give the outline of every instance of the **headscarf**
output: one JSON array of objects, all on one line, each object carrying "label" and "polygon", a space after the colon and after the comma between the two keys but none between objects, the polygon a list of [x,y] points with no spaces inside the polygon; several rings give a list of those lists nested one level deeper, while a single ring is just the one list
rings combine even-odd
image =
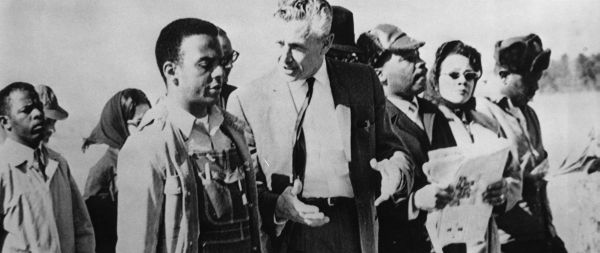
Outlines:
[{"label": "headscarf", "polygon": [[[452,54],[456,54],[464,56],[469,59],[469,63],[475,72],[478,72],[480,77],[482,72],[481,55],[476,49],[466,44],[459,40],[444,42],[437,50],[435,56],[435,60],[433,65],[429,72],[426,89],[424,93],[424,98],[436,104],[440,104],[443,99],[439,92],[439,79],[441,72],[441,66],[445,59]],[[476,84],[479,79],[475,79],[475,86]]]},{"label": "headscarf", "polygon": [[[140,94],[141,98],[144,103],[150,104],[142,91],[135,89],[125,89],[117,93],[110,98],[105,105],[101,114],[100,120],[96,126],[92,131],[89,137],[84,139],[82,150],[85,151],[90,145],[97,144],[105,144],[113,148],[119,149],[122,147],[130,133],[128,129],[127,120],[135,115],[135,106],[140,103],[135,102],[140,100],[130,95],[124,98],[124,94],[135,93]],[[127,103],[123,102],[122,99],[133,99],[133,113],[126,108]]]}]

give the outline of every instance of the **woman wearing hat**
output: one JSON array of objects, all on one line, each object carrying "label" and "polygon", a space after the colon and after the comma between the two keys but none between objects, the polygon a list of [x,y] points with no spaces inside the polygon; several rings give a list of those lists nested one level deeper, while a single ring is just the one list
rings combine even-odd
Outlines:
[{"label": "woman wearing hat", "polygon": [[[444,43],[437,49],[435,61],[429,74],[429,83],[425,95],[428,99],[437,104],[449,123],[452,137],[456,146],[469,145],[473,143],[480,143],[493,142],[503,135],[500,125],[494,118],[487,115],[481,111],[489,111],[494,104],[484,99],[474,99],[473,92],[482,72],[480,53],[476,50],[460,41],[456,40]],[[503,179],[488,186],[482,196],[484,201],[494,206],[494,213],[500,213],[513,207],[519,197],[520,187],[520,177],[517,163],[510,159],[503,164],[509,164],[505,168]],[[493,216],[489,221],[486,234],[481,236],[481,240],[476,243],[468,243],[444,245],[438,245],[433,241],[436,251],[445,252],[500,252],[497,229]]]},{"label": "woman wearing hat", "polygon": [[99,144],[105,144],[109,146],[102,158],[90,169],[84,192],[84,198],[87,205],[94,229],[96,241],[96,252],[100,253],[109,252],[114,252],[117,239],[116,223],[117,219],[117,191],[115,182],[118,153],[129,135],[137,129],[138,125],[146,111],[150,109],[150,103],[143,91],[136,89],[125,89],[113,95],[105,105],[99,122],[88,138],[85,139],[81,150],[85,152],[90,145]]}]

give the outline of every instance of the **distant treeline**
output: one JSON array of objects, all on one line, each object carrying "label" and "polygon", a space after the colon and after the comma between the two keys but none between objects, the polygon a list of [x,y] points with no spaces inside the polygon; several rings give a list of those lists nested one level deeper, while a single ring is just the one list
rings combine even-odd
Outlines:
[{"label": "distant treeline", "polygon": [[539,83],[540,88],[540,92],[548,93],[580,91],[600,91],[600,53],[590,55],[580,54],[572,60],[567,54],[563,54],[560,59],[551,61],[549,68],[545,72]]}]

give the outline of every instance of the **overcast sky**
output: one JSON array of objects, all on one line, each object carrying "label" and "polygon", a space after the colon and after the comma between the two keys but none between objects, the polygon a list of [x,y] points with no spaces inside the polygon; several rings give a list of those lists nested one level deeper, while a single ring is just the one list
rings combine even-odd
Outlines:
[{"label": "overcast sky", "polygon": [[[0,86],[19,80],[37,84],[42,83],[53,86],[61,102],[76,121],[83,120],[83,129],[94,124],[105,101],[116,91],[129,87],[141,88],[154,100],[163,92],[163,85],[154,58],[154,45],[160,29],[175,18],[196,17],[211,21],[225,29],[230,36],[234,47],[241,55],[232,72],[230,79],[234,85],[243,85],[266,71],[275,60],[274,49],[275,45],[269,24],[276,4],[274,0],[255,0],[133,1],[111,0],[94,1],[72,0],[41,1],[19,0],[5,0],[0,2]],[[541,36],[545,47],[551,48],[555,59],[564,53],[575,55],[581,52],[593,53],[600,52],[599,34],[600,22],[600,1],[594,0],[528,0],[451,0],[429,1],[379,0],[375,1],[350,0],[330,2],[354,11],[356,36],[380,23],[395,24],[412,36],[427,43],[421,51],[423,57],[429,64],[433,59],[433,53],[442,42],[459,38],[482,52],[485,70],[490,70],[493,59],[493,45],[499,39],[535,32]]]}]

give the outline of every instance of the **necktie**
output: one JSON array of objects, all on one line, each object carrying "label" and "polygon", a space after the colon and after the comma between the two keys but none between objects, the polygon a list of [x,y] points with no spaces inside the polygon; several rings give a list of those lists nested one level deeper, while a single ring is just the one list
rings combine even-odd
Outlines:
[{"label": "necktie", "polygon": [[34,157],[35,163],[34,165],[36,168],[42,175],[45,181],[46,179],[47,181],[47,177],[45,173],[45,168],[46,164],[45,157],[44,153],[41,147],[39,148],[37,148],[34,152]]},{"label": "necktie", "polygon": [[313,89],[315,78],[311,77],[306,80],[308,87],[307,94],[302,106],[298,114],[297,120],[295,125],[296,137],[293,149],[292,158],[292,166],[294,179],[300,179],[301,182],[303,182],[304,178],[306,163],[306,146],[304,132],[302,127],[307,107],[310,103],[312,97]]}]

